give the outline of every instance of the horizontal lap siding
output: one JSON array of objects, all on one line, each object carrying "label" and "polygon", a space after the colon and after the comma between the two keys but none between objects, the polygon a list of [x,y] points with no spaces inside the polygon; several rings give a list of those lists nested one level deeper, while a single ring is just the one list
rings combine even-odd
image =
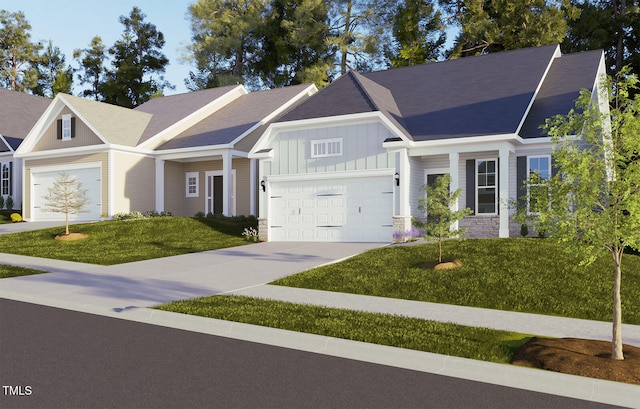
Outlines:
[{"label": "horizontal lap siding", "polygon": [[155,159],[141,155],[119,152],[113,153],[113,159],[115,164],[113,185],[114,191],[114,213],[137,211],[145,212],[155,210]]},{"label": "horizontal lap siding", "polygon": [[[177,216],[194,216],[195,212],[188,214],[185,209],[187,197],[185,197],[186,193],[184,164],[179,162],[165,161],[164,164],[164,210],[172,213]],[[187,198],[190,200],[193,198]],[[204,204],[204,198],[202,200]]]},{"label": "horizontal lap siding", "polygon": [[42,136],[32,151],[35,152],[39,152],[51,150],[97,145],[103,145],[102,141],[89,127],[76,117],[75,124],[75,131],[74,136],[72,139],[65,141],[57,139],[57,119],[61,119],[63,114],[70,114],[75,117],[71,110],[66,106],[61,113],[52,123]]},{"label": "horizontal lap siding", "polygon": [[23,210],[25,219],[31,219],[30,209],[31,201],[31,170],[35,168],[54,166],[58,165],[61,166],[72,164],[77,164],[99,162],[102,164],[101,186],[102,190],[102,213],[109,213],[108,205],[109,201],[108,194],[108,155],[106,152],[97,154],[70,156],[66,157],[42,159],[25,160],[24,164],[25,168],[24,179],[24,193],[23,191],[24,203]]}]

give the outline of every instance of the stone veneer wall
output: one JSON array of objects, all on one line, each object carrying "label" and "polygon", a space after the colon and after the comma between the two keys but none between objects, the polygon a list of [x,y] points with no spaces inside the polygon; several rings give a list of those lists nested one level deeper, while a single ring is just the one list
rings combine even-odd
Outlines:
[{"label": "stone veneer wall", "polygon": [[[497,215],[495,216],[472,216],[466,217],[459,222],[459,228],[466,228],[465,238],[499,238],[500,217]],[[510,218],[509,233],[509,237],[514,238],[521,237],[521,225]],[[533,233],[530,227],[528,237],[532,237]]]},{"label": "stone veneer wall", "polygon": [[268,241],[268,219],[264,218],[258,218],[258,239],[259,241],[264,242]]},{"label": "stone veneer wall", "polygon": [[405,234],[410,231],[411,231],[412,227],[412,216],[393,216],[393,228],[392,226],[393,234],[393,242],[402,242],[406,241]]}]

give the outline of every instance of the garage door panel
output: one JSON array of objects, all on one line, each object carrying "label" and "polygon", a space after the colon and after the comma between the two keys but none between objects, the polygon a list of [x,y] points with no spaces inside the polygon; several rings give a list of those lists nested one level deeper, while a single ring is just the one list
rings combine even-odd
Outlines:
[{"label": "garage door panel", "polygon": [[88,200],[81,213],[68,215],[71,221],[84,220],[96,220],[100,218],[102,214],[102,193],[101,168],[95,168],[77,169],[65,171],[39,171],[35,168],[31,170],[31,197],[33,210],[32,215],[32,220],[64,220],[66,214],[47,211],[47,202],[45,198],[53,187],[55,181],[61,173],[65,173],[79,182]]},{"label": "garage door panel", "polygon": [[[374,241],[386,242],[391,241],[392,235],[391,227],[393,210],[393,179],[391,175],[383,177],[361,178],[340,178],[328,180],[313,180],[282,182],[271,182],[272,199],[271,212],[272,227],[271,240]],[[283,192],[285,207],[272,197],[278,192]],[[291,212],[301,214],[299,218],[281,217],[291,215]],[[277,232],[281,225],[283,233]]]}]

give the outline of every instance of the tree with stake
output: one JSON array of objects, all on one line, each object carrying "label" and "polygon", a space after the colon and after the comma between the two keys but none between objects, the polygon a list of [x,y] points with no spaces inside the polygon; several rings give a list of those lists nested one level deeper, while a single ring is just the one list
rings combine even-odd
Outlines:
[{"label": "tree with stake", "polygon": [[559,172],[548,180],[548,189],[531,191],[529,200],[537,203],[533,223],[538,231],[544,231],[550,238],[558,240],[566,245],[567,250],[575,254],[582,254],[582,265],[591,263],[603,252],[611,254],[613,264],[613,302],[612,359],[623,360],[621,304],[620,290],[623,253],[626,247],[640,250],[640,131],[640,96],[637,92],[638,78],[625,69],[616,76],[615,80],[602,81],[599,93],[601,106],[595,103],[591,92],[582,90],[575,109],[565,116],[560,115],[547,120],[545,128],[554,143],[553,159]]},{"label": "tree with stake", "polygon": [[421,222],[414,219],[414,224],[419,227],[423,227],[427,230],[424,236],[427,241],[437,241],[439,250],[439,258],[438,262],[442,264],[442,242],[446,239],[460,236],[466,232],[466,229],[453,229],[452,225],[467,215],[471,214],[471,210],[467,208],[460,210],[452,210],[458,199],[461,193],[461,188],[454,192],[450,192],[450,175],[446,174],[437,178],[433,185],[426,184],[424,188],[427,196],[419,199],[418,209],[426,214],[426,222]]},{"label": "tree with stake", "polygon": [[65,173],[60,173],[53,182],[53,186],[48,189],[48,194],[44,196],[45,204],[45,210],[51,212],[65,214],[65,235],[69,236],[69,215],[87,212],[83,209],[89,201],[86,195],[87,190],[82,188],[82,184],[75,178]]}]

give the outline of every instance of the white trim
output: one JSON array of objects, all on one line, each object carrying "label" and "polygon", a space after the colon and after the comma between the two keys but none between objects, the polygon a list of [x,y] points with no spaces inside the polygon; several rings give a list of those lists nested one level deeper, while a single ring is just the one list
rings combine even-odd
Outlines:
[{"label": "white trim", "polygon": [[[515,134],[505,134],[501,135],[493,135],[461,138],[452,140],[444,140],[417,142],[409,149],[409,156],[429,156],[443,154],[448,154],[453,150],[459,153],[471,153],[493,151],[497,151],[502,148],[507,147],[511,152],[515,152],[515,147],[511,142],[519,140]],[[382,147],[388,147],[384,143]]]},{"label": "white trim", "polygon": [[[208,181],[208,176],[223,176],[223,214],[224,212],[224,205],[225,201],[224,194],[224,184],[226,184],[224,178],[224,170],[217,170],[213,171],[205,171],[205,183],[204,206],[205,214],[208,214],[207,202],[209,198],[209,193],[211,193],[212,200],[216,200],[213,196],[213,192],[209,192],[210,187]],[[237,200],[236,199],[237,186],[236,173],[236,169],[232,169],[232,184],[231,195],[230,199],[232,203],[232,208],[231,217],[236,215]]]},{"label": "white trim", "polygon": [[90,145],[81,147],[65,148],[52,150],[37,152],[32,152],[21,154],[15,154],[16,157],[27,159],[38,159],[51,158],[64,157],[87,154],[105,152],[110,149],[108,145]]},{"label": "white trim", "polygon": [[[185,197],[188,198],[199,197],[199,176],[200,172],[196,171],[194,172],[185,172]],[[191,188],[190,179],[195,179],[195,185],[194,183],[195,191],[190,193],[190,186]]]},{"label": "white trim", "polygon": [[[343,156],[343,138],[329,138],[331,139],[313,140],[310,141],[310,152],[309,157],[313,159],[316,158],[332,157]],[[338,148],[333,152],[329,152],[331,147]]]},{"label": "white trim", "polygon": [[257,174],[256,176],[257,168],[256,170],[257,163],[257,159],[250,159],[249,162],[250,172],[249,170],[250,186],[249,185],[250,193],[250,215],[256,215],[256,184]]},{"label": "white trim", "polygon": [[[63,142],[70,141],[72,138],[72,123],[71,125],[72,119],[71,121],[72,115],[70,114],[63,114],[61,117],[62,121],[61,126],[61,139]],[[68,134],[64,133],[67,128],[68,130]],[[68,129],[66,126],[64,125],[68,125]]]},{"label": "white trim", "polygon": [[[541,155],[535,155],[527,156],[526,171],[526,179],[528,182],[531,172],[531,159],[539,159],[544,158],[548,159],[548,173],[549,180],[552,175],[552,162],[551,155],[547,154],[543,154]],[[526,211],[528,215],[535,215],[540,213],[530,211],[530,186],[541,186],[545,185],[541,183],[532,185],[528,183],[526,185]],[[549,206],[551,205],[549,202]]]},{"label": "white trim", "polygon": [[[115,177],[115,156],[113,151],[109,150],[107,153],[108,176],[107,185],[107,191],[108,197],[107,204],[108,208],[106,214],[107,216],[111,216],[115,214],[115,207],[116,203],[115,192],[115,186],[116,182]],[[101,209],[104,215],[104,209]]]},{"label": "white trim", "polygon": [[30,173],[32,174],[36,173],[51,172],[59,171],[61,172],[75,170],[80,169],[95,168],[97,167],[102,168],[102,162],[85,162],[87,163],[67,164],[55,165],[35,167],[30,168]]},{"label": "white trim", "polygon": [[311,180],[330,179],[357,178],[361,178],[383,176],[393,176],[396,171],[394,168],[389,168],[385,169],[381,169],[357,171],[320,172],[315,173],[295,174],[279,175],[265,176],[264,179],[268,182],[272,183],[282,182]]},{"label": "white trim", "polygon": [[156,158],[155,161],[155,210],[159,212],[165,211],[165,161],[161,159]]}]

